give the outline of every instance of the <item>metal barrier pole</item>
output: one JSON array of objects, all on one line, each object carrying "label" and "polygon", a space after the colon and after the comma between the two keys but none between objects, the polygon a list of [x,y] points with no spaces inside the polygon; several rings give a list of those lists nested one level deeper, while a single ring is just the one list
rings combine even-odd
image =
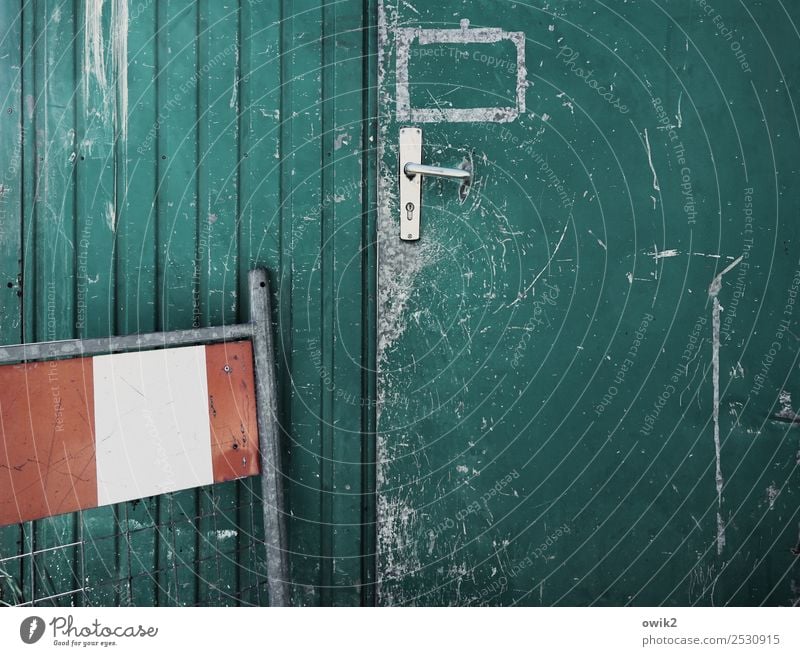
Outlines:
[{"label": "metal barrier pole", "polygon": [[86,339],[79,339],[17,344],[0,347],[0,364],[6,364],[52,360],[63,358],[88,357],[117,353],[204,344],[210,344],[252,338],[253,324],[241,324],[197,329]]},{"label": "metal barrier pole", "polygon": [[256,393],[261,461],[261,473],[269,600],[271,606],[290,606],[288,551],[284,512],[279,424],[277,420],[277,402],[275,368],[268,281],[266,269],[254,269],[249,274],[250,306],[250,318],[253,329],[253,350],[255,363]]},{"label": "metal barrier pole", "polygon": [[280,430],[277,418],[277,403],[274,353],[267,272],[263,269],[256,269],[249,272],[250,310],[250,322],[245,324],[187,330],[87,339],[82,339],[0,346],[0,364],[43,361],[77,357],[91,357],[97,355],[250,339],[253,347],[259,444],[269,598],[271,606],[286,606],[290,604],[290,586],[287,538],[284,513],[280,441]]}]

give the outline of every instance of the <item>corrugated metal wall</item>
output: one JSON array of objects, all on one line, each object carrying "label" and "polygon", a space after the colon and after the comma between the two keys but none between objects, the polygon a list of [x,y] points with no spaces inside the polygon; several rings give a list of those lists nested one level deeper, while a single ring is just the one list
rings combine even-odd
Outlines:
[{"label": "corrugated metal wall", "polygon": [[[0,342],[8,343],[123,334],[235,322],[246,318],[246,272],[253,266],[267,266],[272,274],[286,467],[290,545],[296,604],[370,604],[373,560],[373,375],[372,310],[374,299],[372,140],[371,58],[373,17],[368,2],[216,0],[7,0],[0,4],[0,93],[2,97],[0,227]],[[0,529],[0,603],[73,605],[132,604],[266,604],[265,565],[258,479],[251,479]]]}]

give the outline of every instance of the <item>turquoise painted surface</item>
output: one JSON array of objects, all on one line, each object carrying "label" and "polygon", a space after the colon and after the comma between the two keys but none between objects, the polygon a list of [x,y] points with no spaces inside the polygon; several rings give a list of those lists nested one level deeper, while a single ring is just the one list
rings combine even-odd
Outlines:
[{"label": "turquoise painted surface", "polygon": [[[6,343],[167,330],[245,320],[248,269],[264,265],[272,272],[294,599],[297,604],[369,604],[371,538],[371,482],[369,426],[375,407],[359,400],[370,393],[370,290],[374,283],[373,222],[374,184],[369,182],[371,124],[363,81],[370,79],[370,26],[376,20],[359,4],[305,2],[73,1],[3,2],[0,89],[3,100],[0,158],[3,162],[0,219],[0,339]],[[251,479],[0,529],[0,603],[54,605],[263,605],[267,603],[259,481]]]},{"label": "turquoise painted surface", "polygon": [[[798,327],[798,184],[797,8],[788,3],[598,2],[501,3],[482,1],[423,3],[384,1],[381,25],[379,283],[379,595],[381,604],[514,605],[796,605],[800,599],[798,475]],[[451,182],[423,182],[422,238],[417,244],[398,242],[397,130],[406,124],[424,128],[424,163],[451,166],[470,160],[476,177],[465,199]],[[477,27],[525,32],[526,107],[517,117],[503,111],[473,113],[466,123],[446,119],[448,109],[510,106],[519,63],[509,43],[467,43],[463,31]],[[434,31],[407,40],[409,78],[397,73],[398,43],[415,27]],[[408,83],[411,107],[433,113],[404,115],[398,89]]]}]

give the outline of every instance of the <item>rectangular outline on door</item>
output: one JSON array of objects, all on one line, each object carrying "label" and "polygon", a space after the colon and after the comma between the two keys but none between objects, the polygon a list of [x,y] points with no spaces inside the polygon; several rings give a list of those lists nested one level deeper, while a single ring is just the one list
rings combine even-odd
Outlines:
[{"label": "rectangular outline on door", "polygon": [[[500,28],[469,28],[469,21],[464,19],[459,29],[396,28],[396,107],[397,121],[424,122],[513,122],[525,109],[526,76],[525,55],[525,32],[506,32]],[[438,43],[494,43],[504,40],[510,40],[516,45],[517,53],[516,107],[440,108],[412,108],[410,99],[409,76],[409,61],[411,44],[416,37],[421,45],[426,45]]]}]

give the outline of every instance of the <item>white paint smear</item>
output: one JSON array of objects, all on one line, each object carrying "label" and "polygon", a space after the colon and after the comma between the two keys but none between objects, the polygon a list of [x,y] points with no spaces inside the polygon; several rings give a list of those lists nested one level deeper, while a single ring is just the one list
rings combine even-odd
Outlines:
[{"label": "white paint smear", "polygon": [[[526,110],[527,69],[525,63],[525,32],[506,32],[499,28],[469,28],[469,20],[462,18],[459,29],[395,28],[396,60],[396,106],[397,120],[415,123],[424,122],[512,122]],[[506,40],[511,41],[516,46],[517,56],[516,105],[511,107],[445,108],[412,108],[410,96],[409,63],[412,42],[416,39],[422,45],[442,43],[457,43],[461,44],[476,43],[495,43]],[[446,67],[451,63],[443,62]]]},{"label": "white paint smear", "polygon": [[113,0],[111,4],[111,24],[109,38],[111,54],[111,73],[116,86],[110,84],[106,58],[106,43],[103,30],[103,14],[104,0],[86,0],[84,23],[83,68],[83,94],[87,100],[92,97],[90,83],[93,78],[97,86],[96,90],[102,101],[102,110],[93,109],[87,102],[87,111],[92,113],[87,118],[93,119],[98,115],[102,121],[108,121],[110,125],[116,119],[115,126],[123,143],[127,142],[128,119],[127,48],[128,26],[128,7],[127,0]]},{"label": "white paint smear", "polygon": [[774,416],[777,418],[793,421],[798,420],[798,415],[793,409],[791,394],[785,390],[781,390],[779,397],[779,402],[781,405],[781,410]]},{"label": "white paint smear", "polygon": [[656,251],[654,248],[654,252],[648,254],[656,260],[678,256],[680,252],[675,249],[669,249],[660,251]]},{"label": "white paint smear", "polygon": [[111,19],[112,23],[112,63],[117,85],[118,94],[117,113],[117,128],[123,145],[127,143],[128,123],[128,83],[127,79],[128,39],[128,0],[114,0]]},{"label": "white paint smear", "polygon": [[[721,466],[721,446],[719,424],[719,376],[720,368],[719,359],[720,337],[720,319],[723,309],[717,297],[722,285],[722,277],[741,262],[743,256],[740,256],[714,278],[709,286],[708,293],[712,300],[712,371],[713,393],[713,405],[712,409],[715,453],[715,479],[718,502],[718,509],[721,510],[722,500],[722,491],[724,483]],[[725,525],[719,511],[717,515],[718,521],[717,550],[720,555],[725,544]]]},{"label": "white paint smear", "polygon": [[660,191],[657,176],[652,159],[651,146],[650,148],[648,133],[646,127],[644,130],[644,138],[646,147],[648,162],[651,171],[653,176],[653,187],[655,191]]}]

